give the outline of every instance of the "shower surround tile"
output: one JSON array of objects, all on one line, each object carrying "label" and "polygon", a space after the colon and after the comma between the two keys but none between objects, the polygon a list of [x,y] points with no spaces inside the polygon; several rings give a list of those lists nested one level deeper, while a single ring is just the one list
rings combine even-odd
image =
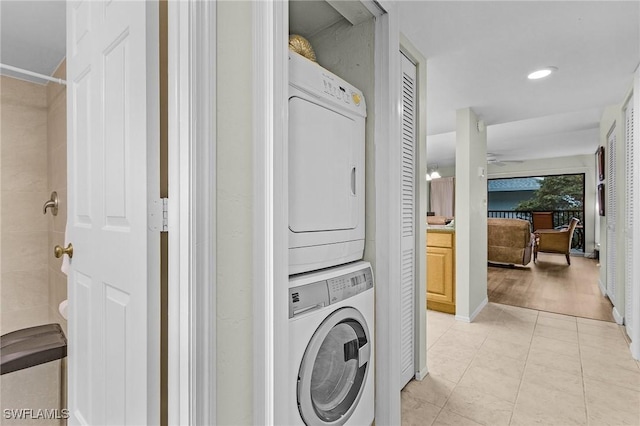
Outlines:
[{"label": "shower surround tile", "polygon": [[[0,79],[0,196],[0,238],[2,270],[0,286],[3,332],[50,322],[61,322],[56,318],[57,306],[66,297],[66,277],[59,272],[60,262],[53,258],[53,241],[63,240],[66,217],[66,87],[58,85],[41,85],[3,76]],[[59,194],[59,213],[55,217],[49,212],[44,216],[41,208],[53,189]],[[64,72],[64,65],[56,73]]]},{"label": "shower surround tile", "polygon": [[26,232],[2,232],[2,251],[1,255],[3,272],[18,271],[26,271],[36,269],[46,268],[47,262],[47,232],[43,231],[30,231]]},{"label": "shower surround tile", "polygon": [[[66,86],[50,83],[46,85],[47,97],[47,138],[48,188],[49,192],[56,191],[59,199],[59,208],[57,216],[49,216],[48,226],[49,234],[49,246],[51,250],[56,245],[65,245],[65,234],[68,208],[67,201],[67,151],[66,104],[67,100]],[[67,299],[67,276],[62,273],[60,269],[63,259],[57,259],[50,255],[48,265],[49,279],[49,301],[50,321],[59,323],[66,334],[67,328],[67,321],[61,317],[58,308],[60,302]],[[54,77],[66,79],[66,63],[64,60],[54,73]]]},{"label": "shower surround tile", "polygon": [[2,191],[23,191],[21,192],[31,191],[42,192],[47,190],[47,165],[46,144],[39,146],[21,146],[9,149],[5,148],[4,141],[6,136],[2,134],[2,155],[1,161],[2,169],[1,176],[2,180],[1,187]]},{"label": "shower surround tile", "polygon": [[2,313],[9,313],[27,309],[42,307],[48,305],[48,274],[46,268],[42,268],[34,270],[3,272],[0,277],[2,281],[1,307]]},{"label": "shower surround tile", "polygon": [[42,208],[45,201],[49,199],[49,195],[46,191],[36,192],[30,191],[26,192],[18,191],[4,191],[2,194],[1,206],[2,216],[2,228],[3,232],[48,231],[48,222],[47,217],[42,212]]}]

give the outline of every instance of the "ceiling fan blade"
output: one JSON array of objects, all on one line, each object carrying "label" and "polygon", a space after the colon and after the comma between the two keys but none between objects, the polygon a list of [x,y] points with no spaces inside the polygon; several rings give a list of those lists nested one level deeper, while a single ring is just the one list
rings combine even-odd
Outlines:
[{"label": "ceiling fan blade", "polygon": [[500,167],[505,166],[509,163],[523,163],[523,161],[521,160],[501,160],[493,158],[490,158],[487,160],[488,164],[492,164]]}]

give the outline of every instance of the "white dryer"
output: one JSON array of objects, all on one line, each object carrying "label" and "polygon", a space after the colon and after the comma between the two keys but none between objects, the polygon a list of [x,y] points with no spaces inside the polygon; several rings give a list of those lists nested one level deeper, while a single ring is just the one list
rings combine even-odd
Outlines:
[{"label": "white dryer", "polygon": [[292,277],[289,282],[289,327],[290,369],[288,378],[289,424],[314,426],[341,425],[371,425],[374,419],[374,284],[370,263],[360,261],[325,270]]},{"label": "white dryer", "polygon": [[315,63],[293,52],[289,52],[289,123],[288,136],[289,228],[289,274],[296,274],[328,267],[362,259],[364,248],[364,207],[365,199],[364,188],[365,128],[366,106],[362,92]]}]

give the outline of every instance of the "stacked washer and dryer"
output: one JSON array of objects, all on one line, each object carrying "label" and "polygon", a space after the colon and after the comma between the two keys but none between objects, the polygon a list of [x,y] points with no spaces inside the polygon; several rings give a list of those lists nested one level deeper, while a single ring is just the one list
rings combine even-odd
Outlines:
[{"label": "stacked washer and dryer", "polygon": [[374,419],[374,283],[371,265],[363,260],[365,229],[364,173],[366,104],[362,92],[317,64],[293,52],[289,52],[289,274],[289,341],[290,368],[288,380],[290,424],[323,425],[371,425]]}]

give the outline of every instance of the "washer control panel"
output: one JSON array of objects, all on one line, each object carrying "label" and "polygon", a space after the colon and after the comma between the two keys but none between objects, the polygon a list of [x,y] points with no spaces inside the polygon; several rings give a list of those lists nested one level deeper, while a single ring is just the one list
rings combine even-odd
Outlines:
[{"label": "washer control panel", "polygon": [[374,284],[372,271],[370,267],[367,268],[303,285],[289,288],[289,318],[308,313],[327,306],[341,301],[373,288]]},{"label": "washer control panel", "polygon": [[362,270],[326,280],[329,292],[329,303],[333,304],[354,296],[373,287],[373,279],[371,269],[367,267],[367,269]]}]

